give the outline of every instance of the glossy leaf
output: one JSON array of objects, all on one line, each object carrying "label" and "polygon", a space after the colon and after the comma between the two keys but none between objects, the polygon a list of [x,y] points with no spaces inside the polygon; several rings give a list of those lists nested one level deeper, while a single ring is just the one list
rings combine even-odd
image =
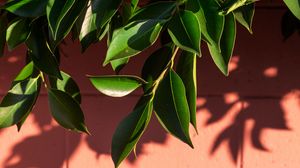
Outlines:
[{"label": "glossy leaf", "polygon": [[107,23],[114,15],[117,11],[122,1],[123,0],[92,0],[92,12],[96,14],[96,24],[98,28],[103,28]]},{"label": "glossy leaf", "polygon": [[145,86],[144,84],[144,91],[147,92],[152,86],[155,80],[162,74],[165,69],[171,58],[173,53],[173,48],[168,45],[167,45],[157,50],[149,56],[145,62],[143,67],[142,70],[142,78],[146,80],[148,82]]},{"label": "glossy leaf", "polygon": [[9,26],[7,29],[6,35],[6,39],[8,46],[9,49],[12,50],[20,44],[24,42],[27,38],[30,32],[30,29],[28,21],[25,19],[17,19],[19,20],[14,20]]},{"label": "glossy leaf", "polygon": [[84,132],[89,134],[89,133],[86,126],[84,122],[84,115],[77,101],[74,99],[67,93],[60,90],[52,89],[48,89],[48,99],[51,113],[55,120],[63,127],[70,130],[78,132]]},{"label": "glossy leaf", "polygon": [[224,1],[224,3],[222,5],[220,14],[222,14],[226,15],[239,8],[243,6],[248,5],[253,3],[258,0],[226,0],[228,1]]},{"label": "glossy leaf", "polygon": [[120,70],[129,62],[129,58],[120,58],[122,59],[118,59],[110,62],[112,67],[115,72],[119,73]]},{"label": "glossy leaf", "polygon": [[36,78],[23,81],[22,81],[14,85],[8,92],[4,97],[0,105],[0,128],[8,127],[18,123],[23,118],[28,115],[32,109],[34,104],[35,104],[39,91],[40,85],[40,78],[38,77]]},{"label": "glossy leaf", "polygon": [[5,4],[3,8],[16,15],[23,17],[35,17],[43,15],[45,12],[46,7],[47,3],[47,0],[11,0]]},{"label": "glossy leaf", "polygon": [[155,94],[154,101],[154,109],[160,122],[166,130],[179,139],[186,143],[193,148],[193,145],[190,139],[189,132],[190,115],[188,103],[186,98],[186,94],[184,85],[182,81],[178,75],[177,75],[172,69],[160,83]]},{"label": "glossy leaf", "polygon": [[81,102],[81,97],[80,90],[78,86],[75,81],[74,81],[70,75],[62,71],[61,70],[62,80],[60,79],[54,78],[50,78],[50,83],[52,88],[55,89],[63,91],[63,92],[67,93],[75,100],[80,104]]},{"label": "glossy leaf", "polygon": [[92,11],[92,7],[89,0],[87,9],[83,12],[78,20],[79,21],[80,21],[79,27],[79,39],[81,43],[82,47],[82,52],[83,52],[87,49],[89,45],[98,40],[97,35],[96,16],[96,14],[93,14]]},{"label": "glossy leaf", "polygon": [[255,7],[254,3],[251,3],[251,4],[243,6],[237,9],[233,12],[235,19],[242,25],[251,33],[252,33],[252,23],[255,11]]},{"label": "glossy leaf", "polygon": [[150,120],[152,112],[153,107],[152,102],[149,97],[142,97],[134,109],[126,118],[121,121],[116,130],[113,136],[112,143],[111,152],[112,150],[112,158],[116,167],[118,167],[121,162],[127,157],[136,145],[139,139],[145,130]]},{"label": "glossy leaf", "polygon": [[233,14],[228,14],[230,15],[226,15],[226,19],[222,36],[220,44],[220,46],[218,46],[208,45],[209,49],[214,61],[219,68],[223,73],[224,75],[228,75],[228,65],[233,52],[234,45],[235,41],[236,31],[236,26]]},{"label": "glossy leaf", "polygon": [[173,18],[169,23],[168,27],[168,31],[174,43],[180,48],[187,51],[200,55],[200,49],[201,33],[199,23],[197,18],[192,12],[188,11],[182,11],[174,17]]},{"label": "glossy leaf", "polygon": [[113,97],[121,97],[125,96],[129,94],[135,90],[143,84],[145,84],[145,81],[140,78],[135,76],[115,75],[113,76],[90,76],[89,78],[94,87],[99,91],[104,94]]},{"label": "glossy leaf", "polygon": [[196,55],[192,53],[183,51],[179,59],[176,71],[182,80],[184,84],[186,91],[186,96],[189,107],[190,117],[190,121],[193,126],[197,131],[196,112],[197,90],[197,86],[196,69]]},{"label": "glossy leaf", "polygon": [[111,42],[108,49],[106,57],[104,63],[104,65],[108,64],[111,61],[122,58],[128,58],[138,54],[139,53],[153,44],[157,39],[162,28],[163,20],[147,20],[143,21],[139,21],[133,22],[129,24],[123,28],[117,31],[115,31]]},{"label": "glossy leaf", "polygon": [[[176,2],[168,1],[170,2],[164,1],[163,2],[159,2],[153,3],[138,10],[135,13],[130,20],[133,21],[141,20],[158,19],[167,19],[171,17],[173,13],[176,8]],[[153,12],[154,11],[156,12]]]},{"label": "glossy leaf", "polygon": [[293,14],[300,20],[300,0],[283,0],[284,2]]},{"label": "glossy leaf", "polygon": [[53,54],[48,47],[48,45],[43,33],[38,26],[38,25],[35,24],[31,29],[31,33],[26,42],[27,46],[29,49],[28,53],[31,57],[32,61],[33,61],[35,66],[40,70],[51,76],[54,76],[61,79],[61,75],[59,69],[57,61]]},{"label": "glossy leaf", "polygon": [[211,45],[218,45],[220,41],[223,30],[224,24],[224,16],[218,14],[219,12],[220,5],[214,0],[188,0],[186,5],[186,9],[192,11],[197,17],[199,21],[201,29],[202,35],[203,33],[203,38]]},{"label": "glossy leaf", "polygon": [[4,51],[6,40],[6,31],[8,22],[7,24],[7,18],[5,13],[4,12],[1,16],[0,14],[0,57],[2,57],[4,53]]},{"label": "glossy leaf", "polygon": [[54,41],[58,42],[64,38],[71,30],[74,24],[78,18],[80,13],[81,13],[87,4],[87,1],[83,0],[68,0],[64,1],[54,0],[49,0],[48,2],[46,11],[50,29],[52,33]]}]

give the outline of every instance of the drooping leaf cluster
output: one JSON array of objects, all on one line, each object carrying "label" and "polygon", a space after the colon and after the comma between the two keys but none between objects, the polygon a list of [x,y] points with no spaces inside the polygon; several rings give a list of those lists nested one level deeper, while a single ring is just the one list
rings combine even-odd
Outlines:
[{"label": "drooping leaf cluster", "polygon": [[[0,105],[0,128],[16,125],[19,130],[36,103],[41,86],[45,87],[48,93],[49,107],[53,118],[63,127],[70,130],[89,133],[84,121],[84,116],[80,107],[81,99],[79,88],[70,75],[60,70],[59,65],[59,46],[67,36],[71,35],[73,40],[79,39],[83,53],[91,44],[107,39],[108,48],[103,66],[110,64],[117,74],[132,58],[159,41],[162,43],[145,61],[140,77],[128,75],[88,76],[88,77],[97,90],[109,96],[120,97],[128,95],[139,87],[143,88],[143,94],[132,111],[118,126],[112,139],[112,157],[116,167],[126,158],[135,147],[147,127],[153,113],[158,119],[165,130],[193,148],[189,129],[190,123],[197,131],[196,114],[197,82],[196,75],[196,62],[201,56],[201,44],[207,45],[211,56],[217,67],[224,75],[228,75],[228,65],[233,52],[236,34],[236,21],[252,33],[252,21],[255,9],[255,0],[171,0],[167,1],[111,0],[10,0],[0,7],[0,56],[3,56],[5,45],[12,51],[21,44],[26,44],[28,62],[13,81],[10,89],[3,99]],[[296,18],[300,19],[300,0],[283,0],[287,5]],[[176,66],[174,60],[178,57]]]}]

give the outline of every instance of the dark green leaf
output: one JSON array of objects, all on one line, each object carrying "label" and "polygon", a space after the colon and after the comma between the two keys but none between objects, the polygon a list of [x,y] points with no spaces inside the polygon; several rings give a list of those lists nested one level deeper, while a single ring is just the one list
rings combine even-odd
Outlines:
[{"label": "dark green leaf", "polygon": [[39,92],[40,84],[40,78],[38,77],[36,78],[23,81],[22,81],[14,85],[8,92],[3,99],[0,105],[0,128],[8,127],[18,123],[19,122],[30,113],[36,101]]},{"label": "dark green leaf", "polygon": [[50,78],[50,83],[52,88],[63,91],[63,92],[67,93],[75,100],[80,104],[81,102],[81,97],[80,90],[78,86],[75,81],[74,81],[70,75],[62,71],[61,70],[62,80],[55,78]]},{"label": "dark green leaf", "polygon": [[168,27],[168,31],[174,43],[180,48],[187,51],[200,55],[200,49],[201,33],[199,23],[197,18],[192,12],[188,11],[182,11],[176,15],[169,23]]},{"label": "dark green leaf", "polygon": [[236,27],[235,20],[233,14],[229,14],[224,18],[226,19],[222,36],[219,46],[211,45],[208,44],[209,50],[211,54],[214,61],[219,68],[223,73],[223,74],[228,75],[228,64],[232,55],[235,41],[236,31]]},{"label": "dark green leaf", "polygon": [[173,53],[173,48],[168,45],[166,45],[156,51],[149,56],[145,62],[142,71],[142,78],[146,80],[148,82],[145,86],[144,84],[144,91],[147,92],[152,86],[154,81],[162,74],[165,69],[171,58]]},{"label": "dark green leaf", "polygon": [[188,103],[186,98],[186,94],[183,82],[177,74],[172,70],[171,70],[164,79],[160,83],[155,94],[154,101],[154,109],[160,122],[166,130],[179,139],[186,143],[193,148],[193,145],[190,139],[189,132],[190,115]]},{"label": "dark green leaf", "polygon": [[98,28],[103,28],[103,27],[114,15],[117,11],[122,1],[123,0],[92,0],[92,12],[96,14],[96,24]]},{"label": "dark green leaf", "polygon": [[8,46],[9,49],[12,50],[20,44],[24,42],[27,38],[30,32],[29,22],[25,19],[17,19],[19,20],[14,20],[9,26],[7,29],[6,35],[6,39]]},{"label": "dark green leaf", "polygon": [[6,40],[6,33],[7,25],[8,23],[6,14],[5,13],[1,15],[0,16],[0,57],[2,57],[4,53]]},{"label": "dark green leaf", "polygon": [[131,3],[132,11],[135,11],[138,6],[139,0],[131,0]]},{"label": "dark green leaf", "polygon": [[300,0],[283,0],[284,2],[293,14],[300,20]]},{"label": "dark green leaf", "polygon": [[121,97],[125,96],[129,94],[139,87],[143,84],[145,84],[145,80],[144,82],[141,78],[135,76],[119,75],[115,75],[111,76],[90,76],[89,78],[95,88],[102,93],[109,96],[114,97]]},{"label": "dark green leaf", "polygon": [[158,19],[167,19],[171,17],[173,13],[176,8],[176,2],[169,2],[165,1],[163,2],[159,2],[153,3],[138,10],[135,13],[130,20],[133,21],[141,20]]},{"label": "dark green leaf", "polygon": [[30,35],[27,40],[26,42],[27,46],[29,49],[28,53],[31,57],[32,61],[33,61],[35,66],[40,70],[51,76],[54,76],[61,79],[61,75],[59,69],[57,61],[53,54],[50,50],[47,43],[46,39],[44,36],[43,31],[39,28],[37,24],[36,24],[32,26],[32,27]]},{"label": "dark green leaf", "polygon": [[47,3],[47,0],[12,0],[5,4],[3,8],[4,8],[10,12],[15,14],[16,15],[24,17],[35,17],[43,15],[45,12],[46,7]]},{"label": "dark green leaf", "polygon": [[253,18],[255,11],[255,7],[254,3],[251,3],[251,4],[243,6],[237,9],[233,12],[234,15],[236,20],[242,25],[251,33],[252,33],[252,24]]},{"label": "dark green leaf", "polygon": [[112,151],[112,158],[116,167],[118,167],[121,162],[126,158],[136,145],[139,139],[145,130],[150,120],[152,112],[153,107],[152,100],[148,97],[142,97],[134,109],[133,112],[128,115],[125,119],[121,121],[116,130],[113,136],[111,149]]},{"label": "dark green leaf", "polygon": [[63,127],[70,130],[78,132],[84,132],[89,134],[89,133],[86,126],[84,122],[84,115],[77,101],[74,99],[67,93],[60,90],[52,89],[48,89],[48,99],[50,108],[52,115],[57,122]]},{"label": "dark green leaf", "polygon": [[187,101],[189,106],[190,116],[190,121],[193,126],[197,131],[196,116],[196,110],[197,92],[197,88],[196,69],[196,55],[192,53],[184,51],[183,51],[178,62],[177,68],[176,70],[178,74],[181,78],[185,86],[186,92]]},{"label": "dark green leaf", "polygon": [[163,20],[147,20],[143,21],[139,21],[133,22],[129,24],[123,28],[117,31],[115,31],[111,42],[108,49],[104,64],[105,65],[114,60],[122,58],[128,58],[138,54],[139,53],[153,44],[157,39],[162,28]]},{"label": "dark green leaf", "polygon": [[220,6],[215,0],[188,0],[187,3],[187,10],[189,10],[196,14],[200,24],[202,34],[203,34],[205,40],[212,45],[218,45],[220,41],[223,29],[224,23],[224,16],[222,16],[218,14]]},{"label": "dark green leaf", "polygon": [[47,6],[47,19],[48,17],[49,26],[53,36],[53,38],[56,42],[57,43],[63,39],[71,30],[74,24],[78,18],[81,12],[86,7],[87,3],[87,1],[83,0],[68,0],[64,1],[56,0],[49,0]]}]

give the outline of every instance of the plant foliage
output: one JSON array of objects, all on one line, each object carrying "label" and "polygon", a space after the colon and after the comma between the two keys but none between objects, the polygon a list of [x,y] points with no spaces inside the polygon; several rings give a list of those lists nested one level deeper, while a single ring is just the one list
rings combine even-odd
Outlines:
[{"label": "plant foliage", "polygon": [[[50,110],[53,117],[62,127],[73,131],[89,133],[84,121],[84,115],[80,107],[81,99],[79,88],[70,75],[60,70],[59,65],[59,47],[65,38],[71,34],[73,38],[79,40],[84,52],[91,44],[106,39],[108,47],[103,66],[110,64],[117,73],[134,57],[158,41],[161,35],[161,44],[154,53],[150,54],[143,66],[141,77],[128,75],[88,76],[91,82],[96,89],[106,95],[114,97],[120,97],[128,95],[139,87],[143,88],[143,94],[132,111],[118,126],[112,139],[112,157],[116,167],[129,155],[146,129],[153,112],[165,130],[193,148],[189,132],[189,127],[191,123],[196,130],[196,99],[197,95],[196,70],[196,60],[201,57],[201,43],[207,45],[211,56],[217,67],[224,75],[228,75],[228,65],[233,52],[236,34],[236,22],[240,23],[252,34],[252,22],[255,10],[255,0],[167,0],[163,1],[155,0],[150,1],[128,0],[9,0],[0,7],[0,56],[3,56],[5,45],[11,50],[24,43],[27,48],[28,62],[13,81],[10,89],[4,97],[0,105],[0,128],[16,125],[20,129],[35,104],[42,86],[47,89]],[[283,0],[292,13],[284,17],[283,23],[291,22],[291,17],[300,19],[300,0]],[[288,37],[295,28],[299,29],[299,23],[292,28],[288,26],[283,33]],[[175,63],[175,57],[179,57],[177,65]]]}]

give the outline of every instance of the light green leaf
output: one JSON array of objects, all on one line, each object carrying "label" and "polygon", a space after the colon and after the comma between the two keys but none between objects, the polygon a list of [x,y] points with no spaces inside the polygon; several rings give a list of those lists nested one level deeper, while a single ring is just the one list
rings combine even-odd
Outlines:
[{"label": "light green leaf", "polygon": [[173,41],[178,47],[182,49],[196,54],[200,56],[200,49],[201,33],[199,24],[200,24],[197,18],[192,12],[188,11],[182,11],[174,17],[172,19],[169,23],[168,27],[168,31]]},{"label": "light green leaf", "polygon": [[26,43],[29,50],[28,53],[31,57],[32,61],[33,61],[35,66],[40,70],[51,76],[54,76],[61,79],[62,78],[59,69],[57,61],[52,52],[51,52],[49,48],[46,40],[43,33],[38,25],[38,24],[35,23],[32,27],[30,35],[27,40]]},{"label": "light green leaf", "polygon": [[300,0],[283,0],[284,2],[293,14],[300,20]]},{"label": "light green leaf", "polygon": [[118,167],[123,160],[127,157],[136,145],[141,136],[145,130],[150,120],[153,108],[152,100],[148,97],[142,97],[138,103],[137,104],[132,113],[129,114],[126,118],[121,121],[116,130],[113,136],[112,143],[111,152],[112,150],[112,158],[116,167]]},{"label": "light green leaf", "polygon": [[121,97],[125,96],[129,94],[135,90],[143,84],[147,83],[146,82],[140,78],[136,76],[120,75],[113,75],[111,76],[89,76],[89,78],[95,88],[102,93],[109,96],[114,97]]},{"label": "light green leaf", "polygon": [[112,67],[115,72],[119,73],[120,70],[129,62],[129,58],[120,58],[122,59],[118,59],[110,62]]},{"label": "light green leaf", "polygon": [[47,0],[11,0],[5,4],[3,8],[16,15],[23,17],[37,17],[43,15],[45,12],[46,7],[47,3]]},{"label": "light green leaf", "polygon": [[62,79],[63,80],[55,78],[51,77],[50,77],[49,81],[51,86],[51,88],[55,89],[60,90],[68,94],[75,100],[80,104],[81,102],[81,97],[80,90],[77,84],[76,83],[69,74],[65,73],[66,72],[61,71]]},{"label": "light green leaf", "polygon": [[18,83],[13,86],[4,97],[0,105],[0,128],[8,127],[18,123],[19,122],[30,113],[36,101],[37,97],[39,93],[40,85],[40,79],[38,76],[37,78],[25,80]]},{"label": "light green leaf", "polygon": [[33,74],[34,70],[34,65],[32,61],[30,62],[25,66],[24,67],[19,73],[15,79],[13,80],[17,82],[25,80],[29,78]]},{"label": "light green leaf", "polygon": [[30,29],[28,21],[25,19],[17,19],[19,20],[14,20],[9,26],[7,29],[6,35],[6,39],[8,46],[9,50],[12,50],[20,44],[24,42],[27,38],[30,32]]},{"label": "light green leaf", "polygon": [[78,132],[84,132],[88,134],[90,134],[89,133],[86,126],[84,122],[84,115],[77,101],[74,99],[67,93],[60,90],[52,89],[48,89],[48,99],[50,108],[52,115],[57,122],[63,127],[70,130]]},{"label": "light green leaf", "polygon": [[172,69],[160,83],[155,94],[154,101],[154,109],[160,122],[166,130],[179,139],[186,143],[193,148],[193,145],[190,138],[189,133],[190,114],[189,110],[188,101],[187,103],[185,88],[183,83],[179,76],[178,76]]},{"label": "light green leaf", "polygon": [[178,74],[181,78],[184,84],[186,91],[187,102],[188,102],[190,114],[190,122],[194,127],[197,132],[196,108],[197,94],[197,87],[196,68],[196,55],[192,53],[184,51],[183,51],[179,59],[176,70]]},{"label": "light green leaf", "polygon": [[255,7],[254,3],[251,3],[251,4],[243,6],[239,8],[234,11],[233,12],[235,19],[242,25],[252,34],[252,24],[253,18],[255,11]]},{"label": "light green leaf", "polygon": [[104,64],[105,65],[114,60],[122,58],[128,58],[138,54],[139,53],[153,44],[157,39],[162,28],[163,20],[145,20],[141,21],[136,21],[131,23],[119,30],[114,32],[113,37],[108,49]]},{"label": "light green leaf", "polygon": [[228,0],[226,1],[222,4],[220,15],[221,14],[222,14],[226,15],[235,10],[243,6],[251,4],[255,2],[256,1],[258,0]]},{"label": "light green leaf", "polygon": [[144,20],[155,19],[169,19],[172,15],[176,8],[176,2],[168,1],[170,2],[164,1],[163,2],[159,2],[151,3],[151,4],[137,10],[131,18],[130,21]]},{"label": "light green leaf", "polygon": [[117,11],[122,1],[123,0],[92,0],[92,12],[96,14],[96,24],[98,28],[103,28],[107,23],[114,15]]}]

